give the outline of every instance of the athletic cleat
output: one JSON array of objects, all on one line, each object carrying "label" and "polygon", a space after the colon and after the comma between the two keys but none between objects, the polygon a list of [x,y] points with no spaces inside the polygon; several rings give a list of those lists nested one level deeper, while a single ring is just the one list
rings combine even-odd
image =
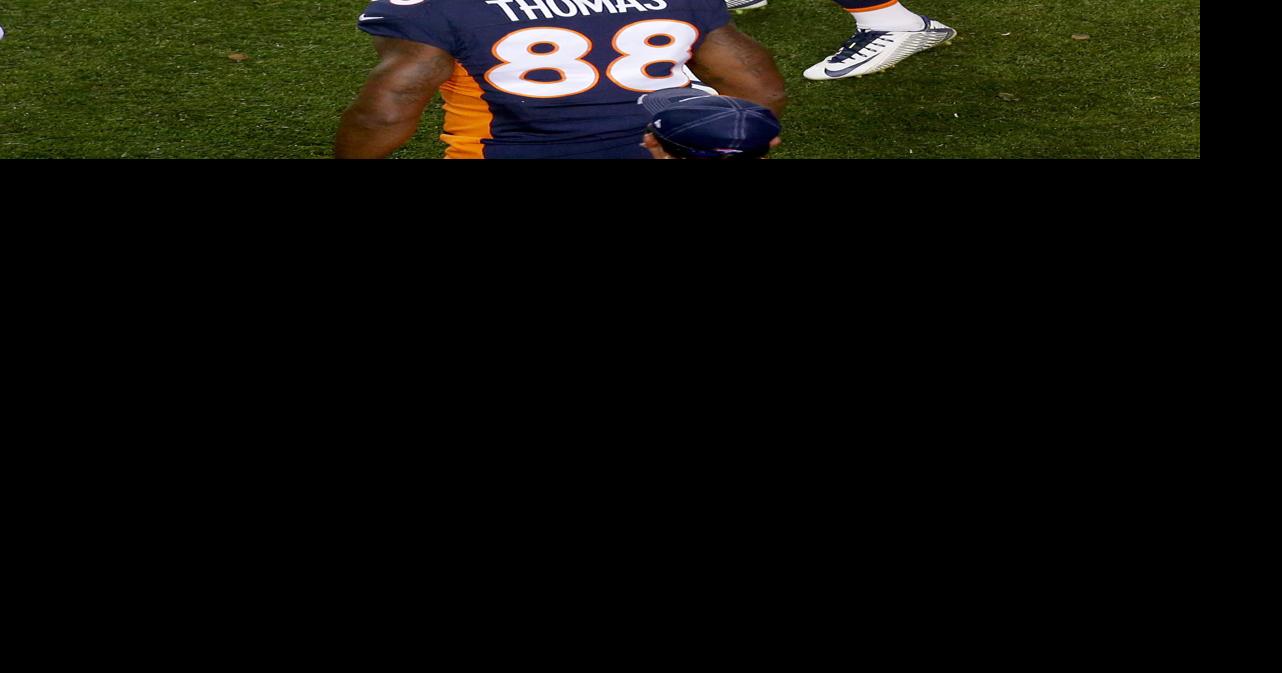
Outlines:
[{"label": "athletic cleat", "polygon": [[912,55],[926,50],[953,39],[957,34],[955,30],[939,22],[923,16],[924,28],[916,31],[881,31],[859,30],[832,57],[813,66],[803,73],[807,79],[819,81],[865,76],[888,69]]},{"label": "athletic cleat", "polygon": [[768,4],[768,0],[726,0],[726,5],[729,10],[736,12],[740,12],[753,9],[765,8]]}]

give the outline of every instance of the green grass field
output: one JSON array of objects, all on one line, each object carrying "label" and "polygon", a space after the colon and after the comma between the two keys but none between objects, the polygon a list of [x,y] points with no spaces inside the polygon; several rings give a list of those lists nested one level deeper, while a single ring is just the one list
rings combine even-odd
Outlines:
[{"label": "green grass field", "polygon": [[[1200,0],[910,0],[908,7],[946,22],[961,33],[952,44],[912,57],[891,71],[866,78],[821,83],[804,81],[801,71],[831,53],[853,30],[853,20],[827,0],[771,0],[769,8],[738,15],[737,25],[772,50],[788,80],[791,104],[785,116],[785,144],[775,155],[786,158],[1200,158]],[[89,2],[58,0],[0,0],[0,24],[8,33],[0,43],[0,158],[326,158],[339,117],[375,61],[368,37],[354,28],[364,0],[120,0]],[[432,106],[416,139],[396,156],[439,158],[440,105]],[[248,62],[231,61],[233,52],[249,55]]]}]

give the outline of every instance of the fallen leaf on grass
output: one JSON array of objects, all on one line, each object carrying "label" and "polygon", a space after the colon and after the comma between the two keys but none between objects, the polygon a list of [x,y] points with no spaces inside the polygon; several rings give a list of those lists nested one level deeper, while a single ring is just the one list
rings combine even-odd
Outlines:
[{"label": "fallen leaf on grass", "polygon": [[250,60],[252,58],[246,54],[240,53],[231,53],[228,57],[231,61],[239,63]]}]

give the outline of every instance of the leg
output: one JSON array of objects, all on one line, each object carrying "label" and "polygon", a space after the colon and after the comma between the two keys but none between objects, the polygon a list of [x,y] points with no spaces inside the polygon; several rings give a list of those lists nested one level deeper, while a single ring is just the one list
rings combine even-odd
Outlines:
[{"label": "leg", "polygon": [[834,55],[806,70],[804,74],[808,80],[826,80],[859,77],[889,69],[907,57],[946,42],[956,36],[956,31],[940,22],[912,13],[897,0],[833,0],[840,6],[853,15],[857,23],[857,31]]}]

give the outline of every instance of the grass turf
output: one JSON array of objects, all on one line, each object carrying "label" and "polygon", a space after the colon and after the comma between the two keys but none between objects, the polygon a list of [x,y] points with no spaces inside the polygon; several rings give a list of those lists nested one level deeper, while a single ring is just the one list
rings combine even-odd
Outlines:
[{"label": "grass turf", "polygon": [[[960,34],[954,43],[910,58],[891,71],[864,78],[829,82],[806,82],[799,73],[832,52],[853,30],[853,21],[828,0],[771,0],[770,7],[736,16],[739,27],[773,50],[788,81],[791,104],[785,116],[785,145],[775,153],[778,158],[1160,158],[1200,156],[1200,0],[911,0],[908,6],[952,25]],[[375,60],[368,38],[353,27],[364,0],[125,0],[75,4],[60,0],[0,0],[0,24],[8,33],[0,43],[0,158],[71,157],[108,158],[304,158],[328,156],[338,118]],[[440,106],[432,105],[417,137],[396,156],[439,158]],[[249,61],[230,61],[231,53],[247,53]]]}]

